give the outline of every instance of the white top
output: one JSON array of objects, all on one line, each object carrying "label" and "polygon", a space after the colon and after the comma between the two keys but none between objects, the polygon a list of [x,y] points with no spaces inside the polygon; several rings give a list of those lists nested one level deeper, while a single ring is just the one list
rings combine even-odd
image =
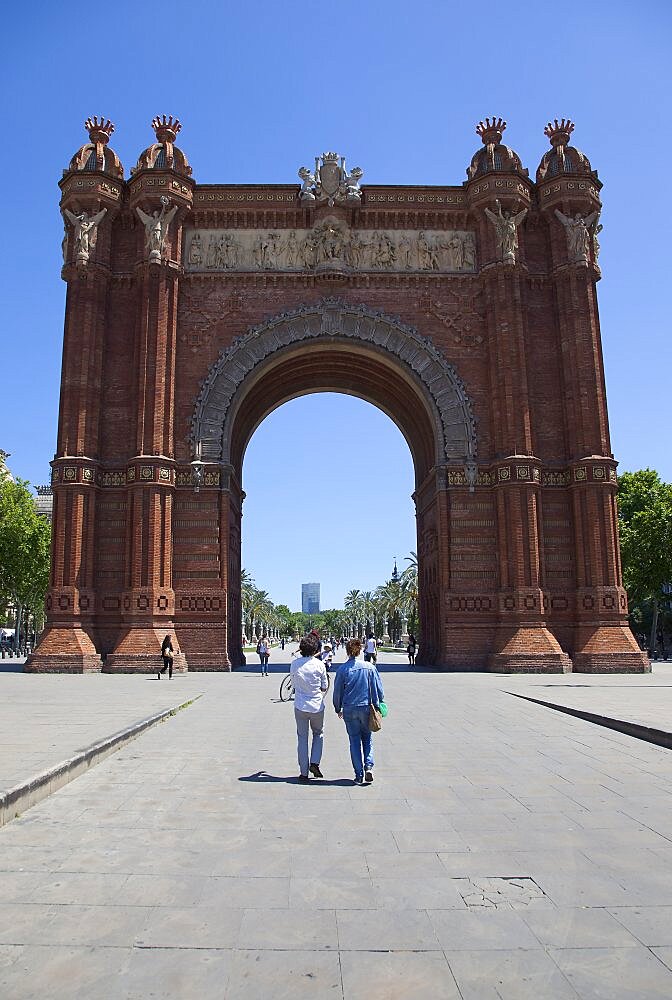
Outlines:
[{"label": "white top", "polygon": [[326,670],[324,664],[315,657],[300,656],[292,661],[290,671],[291,677],[295,692],[295,708],[305,712],[314,713],[322,711],[324,695],[328,686]]},{"label": "white top", "polygon": [[365,652],[370,654],[376,652],[376,640],[373,638],[369,638],[366,642],[365,648]]}]

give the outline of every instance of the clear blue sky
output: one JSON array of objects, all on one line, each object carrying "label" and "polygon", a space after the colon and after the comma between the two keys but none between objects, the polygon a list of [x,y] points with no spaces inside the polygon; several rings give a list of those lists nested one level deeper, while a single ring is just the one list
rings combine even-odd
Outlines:
[{"label": "clear blue sky", "polygon": [[[400,0],[338,4],[205,2],[146,4],[122,0],[112,7],[82,2],[13,4],[4,12],[0,80],[5,99],[2,120],[5,234],[0,251],[3,380],[0,389],[0,446],[11,452],[12,471],[35,483],[46,482],[55,442],[65,288],[60,279],[59,176],[85,137],[82,122],[89,114],[108,115],[118,127],[112,142],[128,172],[151,139],[150,120],[157,112],[178,115],[184,124],[180,139],[199,182],[295,182],[297,167],[325,149],[335,149],[365,169],[364,183],[461,183],[478,141],[473,125],[485,115],[502,115],[510,124],[505,136],[533,175],[547,142],[542,130],[549,117],[569,116],[576,122],[575,143],[587,153],[603,182],[602,280],[599,291],[613,449],[622,470],[651,466],[672,480],[668,398],[672,367],[669,285],[672,205],[653,203],[670,159],[670,69],[671,5],[663,0],[571,2],[561,4],[409,2]],[[389,575],[390,559],[413,548],[410,456],[395,426],[363,403],[313,396],[279,409],[258,429],[246,457],[245,562],[276,601],[298,605],[300,581],[320,578],[326,603],[339,603],[346,589],[371,587]],[[363,442],[379,468],[369,507],[359,515],[360,534],[341,492],[343,485],[331,455],[349,455],[365,464]],[[278,505],[297,482],[292,472],[305,454],[319,454],[325,494],[297,497],[278,525]],[[265,476],[276,454],[286,460],[283,471]],[[281,535],[288,561],[275,547],[274,535]],[[336,421],[339,434],[332,445],[325,445]],[[309,451],[308,428],[318,436]],[[396,474],[388,479],[386,455]]]}]

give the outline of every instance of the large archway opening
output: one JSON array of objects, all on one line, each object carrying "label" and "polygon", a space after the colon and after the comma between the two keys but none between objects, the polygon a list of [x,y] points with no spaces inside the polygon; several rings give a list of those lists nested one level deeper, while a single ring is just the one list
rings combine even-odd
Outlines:
[{"label": "large archway opening", "polygon": [[395,643],[407,644],[403,636],[418,635],[417,578],[414,555],[417,547],[414,493],[415,477],[410,448],[394,423],[377,408],[349,394],[312,393],[283,404],[268,415],[254,433],[245,452],[242,484],[246,495],[242,521],[243,631],[248,640],[247,654],[254,651],[254,637],[268,628],[278,639],[317,626],[327,638],[374,631],[388,654]]},{"label": "large archway opening", "polygon": [[[406,441],[412,464],[414,497],[419,488],[435,497],[436,434],[433,416],[417,385],[401,370],[393,366],[388,359],[363,345],[345,344],[334,338],[314,344],[288,347],[277,352],[249,376],[234,400],[228,423],[231,473],[232,481],[244,490],[243,461],[254,432],[271,413],[291,400],[313,394],[338,393],[357,397],[371,404],[394,421]],[[421,591],[419,602],[419,626],[423,641],[423,661],[434,662],[439,629],[437,600]],[[236,559],[228,582],[229,604],[229,621],[242,620],[242,596],[240,592],[240,573],[243,567],[242,558]],[[229,634],[229,655],[233,665],[243,663],[243,649],[232,627]],[[235,486],[232,492],[231,521],[239,518]],[[428,572],[424,551],[419,568],[420,579],[427,580]],[[359,485],[356,472],[352,481],[356,489]]]},{"label": "large archway opening", "polygon": [[440,663],[444,644],[440,615],[440,599],[447,548],[441,539],[446,518],[446,476],[449,465],[466,473],[473,466],[476,453],[475,423],[466,391],[455,371],[427,340],[395,318],[334,300],[327,300],[281,315],[252,330],[221,355],[205,381],[196,408],[192,429],[194,454],[204,462],[218,462],[223,474],[223,503],[229,506],[221,528],[226,534],[226,559],[222,566],[223,582],[227,595],[227,643],[230,662],[234,667],[244,661],[240,640],[241,602],[240,586],[241,570],[242,463],[248,444],[257,427],[274,410],[296,397],[327,392],[356,396],[377,407],[397,425],[407,443],[413,461],[418,544],[419,615],[422,632],[423,663]]}]

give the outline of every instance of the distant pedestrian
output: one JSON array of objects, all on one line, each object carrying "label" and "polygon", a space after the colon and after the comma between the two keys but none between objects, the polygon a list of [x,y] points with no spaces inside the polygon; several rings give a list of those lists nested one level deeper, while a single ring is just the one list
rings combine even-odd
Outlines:
[{"label": "distant pedestrian", "polygon": [[365,643],[364,652],[364,658],[366,662],[370,662],[377,663],[377,643],[375,638],[372,633],[369,633]]},{"label": "distant pedestrian", "polygon": [[314,637],[317,643],[317,648],[316,653],[321,653],[323,648],[323,643],[320,637],[319,631],[316,629],[312,629],[308,634]]},{"label": "distant pedestrian", "polygon": [[383,685],[376,665],[361,659],[362,642],[357,638],[346,641],[347,660],[339,668],[334,680],[333,703],[336,713],[344,720],[349,739],[351,759],[355,775],[355,784],[372,783],[374,762],[372,743],[372,735],[369,725],[370,706],[379,707],[384,698]]},{"label": "distant pedestrian", "polygon": [[412,632],[409,636],[409,641],[407,647],[407,652],[409,663],[409,665],[414,665],[415,661],[417,646],[415,637]]},{"label": "distant pedestrian", "polygon": [[[323,750],[324,708],[324,696],[328,688],[327,674],[324,663],[317,657],[318,640],[311,634],[301,637],[299,647],[300,655],[291,662],[290,672],[295,694],[294,707],[297,735],[297,753],[300,773],[298,781],[309,782],[309,771],[316,778],[324,777],[319,767]],[[312,740],[309,754],[308,740],[309,728],[312,732]]]},{"label": "distant pedestrian", "polygon": [[332,647],[330,643],[325,643],[322,651],[320,655],[320,658],[324,664],[327,671],[331,670],[332,662],[333,658]]},{"label": "distant pedestrian", "polygon": [[270,640],[265,633],[260,639],[257,645],[256,651],[260,658],[261,672],[262,676],[268,676],[268,665],[271,648]]},{"label": "distant pedestrian", "polygon": [[281,648],[284,652],[285,644],[285,640],[284,636],[281,640]]},{"label": "distant pedestrian", "polygon": [[158,679],[160,680],[163,673],[168,669],[168,678],[172,680],[174,656],[174,649],[171,637],[168,633],[162,642],[161,651],[161,655],[163,662],[163,666],[158,672]]}]

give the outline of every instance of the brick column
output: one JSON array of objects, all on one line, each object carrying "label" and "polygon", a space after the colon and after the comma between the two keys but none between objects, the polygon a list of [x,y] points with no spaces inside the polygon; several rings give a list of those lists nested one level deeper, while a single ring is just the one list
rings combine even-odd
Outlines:
[{"label": "brick column", "polygon": [[587,255],[571,257],[569,241],[563,225],[554,212],[558,208],[567,219],[579,214],[587,217],[600,206],[596,187],[587,181],[580,183],[565,179],[542,189],[542,203],[549,231],[557,309],[557,318],[564,378],[565,431],[569,454],[576,567],[575,625],[572,657],[575,670],[584,672],[650,671],[647,656],[640,650],[630,630],[627,617],[627,596],[622,584],[616,505],[616,464],[611,453],[596,288],[600,274],[592,241]]},{"label": "brick column", "polygon": [[[498,196],[495,178],[472,186],[471,201],[478,208],[483,265],[481,269],[491,307],[488,317],[488,350],[492,415],[492,437],[496,477],[496,510],[499,568],[497,603],[498,622],[487,662],[488,669],[500,672],[563,672],[571,669],[571,662],[546,624],[547,597],[543,591],[541,565],[540,460],[535,456],[528,386],[527,353],[524,221],[518,225],[519,249],[507,258],[496,243],[496,228],[484,213],[487,206],[494,212],[494,198]],[[509,200],[502,205],[504,210],[516,215],[532,204],[528,180],[508,178],[499,183],[510,186]]]},{"label": "brick column", "polygon": [[[166,263],[156,264],[142,263],[140,270],[138,296],[139,314],[136,329],[137,412],[135,449],[127,467],[127,530],[125,568],[125,588],[122,597],[122,632],[113,652],[107,657],[104,670],[114,672],[155,671],[163,637],[167,634],[174,636],[175,595],[172,584],[172,515],[175,475],[173,439],[177,286],[177,270]],[[175,670],[187,669],[184,654],[175,657]]]},{"label": "brick column", "polygon": [[[230,671],[231,663],[240,664],[240,636],[235,658],[230,659],[231,633],[228,627],[231,617],[227,609],[232,600],[231,585],[239,589],[240,529],[240,511],[236,512],[231,499],[237,488],[230,465],[204,464],[200,489],[195,494],[191,469],[178,471],[179,490],[176,495],[176,512],[173,524],[173,536],[180,556],[175,581],[175,628],[181,648],[187,653],[189,670]],[[234,561],[236,531],[238,563]],[[206,531],[212,531],[212,536],[203,537]]]},{"label": "brick column", "polygon": [[[162,640],[167,633],[174,637],[175,596],[172,575],[172,520],[176,476],[174,446],[174,415],[177,337],[177,307],[182,249],[182,223],[191,206],[194,182],[174,170],[148,166],[135,171],[129,185],[131,210],[137,230],[135,358],[136,386],[136,432],[126,474],[128,505],[124,591],[121,597],[122,627],[114,651],[105,659],[105,672],[153,672],[157,667]],[[161,248],[149,243],[144,219],[167,216]],[[187,670],[185,652],[175,656],[175,670]]]},{"label": "brick column", "polygon": [[89,672],[101,670],[94,625],[96,600],[94,578],[96,501],[98,492],[100,403],[107,302],[109,285],[113,222],[123,195],[123,182],[108,175],[104,170],[87,171],[85,176],[72,168],[63,176],[61,208],[73,217],[85,213],[89,218],[103,215],[85,245],[76,243],[74,226],[69,222],[62,276],[67,283],[66,307],[57,449],[52,465],[53,503],[51,580],[46,602],[46,627],[38,647],[28,660],[25,669],[30,672]]}]

